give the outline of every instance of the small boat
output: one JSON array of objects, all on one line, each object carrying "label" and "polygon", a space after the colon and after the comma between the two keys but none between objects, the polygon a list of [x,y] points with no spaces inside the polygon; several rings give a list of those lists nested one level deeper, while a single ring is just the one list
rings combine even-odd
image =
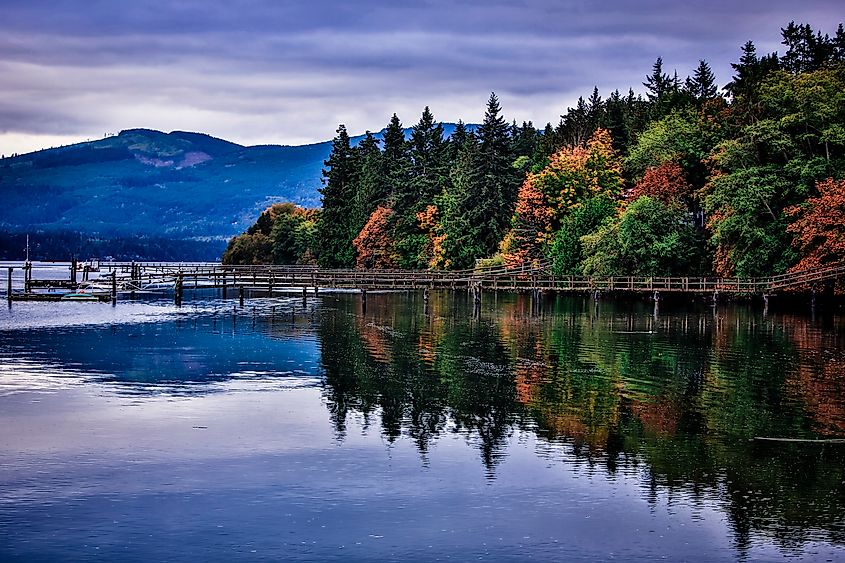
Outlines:
[{"label": "small boat", "polygon": [[167,280],[161,280],[157,281],[151,281],[148,283],[141,285],[141,290],[148,291],[169,291],[175,289],[175,281]]},{"label": "small boat", "polygon": [[74,292],[65,294],[61,298],[61,300],[74,301],[100,301],[102,300],[100,296],[94,294],[81,292]]}]

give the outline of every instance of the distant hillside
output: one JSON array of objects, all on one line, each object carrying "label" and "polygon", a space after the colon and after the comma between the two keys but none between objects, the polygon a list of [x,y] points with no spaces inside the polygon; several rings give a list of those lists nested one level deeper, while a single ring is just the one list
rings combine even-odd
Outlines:
[{"label": "distant hillside", "polygon": [[[331,141],[301,146],[270,145],[246,147],[204,134],[175,131],[168,133],[145,129],[132,129],[104,139],[0,159],[0,196],[3,202],[0,214],[0,231],[10,234],[30,233],[36,245],[39,233],[55,241],[57,233],[76,233],[99,241],[135,237],[194,241],[192,249],[204,248],[203,258],[218,258],[228,238],[245,230],[265,207],[274,202],[287,201],[311,207],[320,205],[321,170],[331,148]],[[0,243],[0,259],[19,259],[17,244]],[[74,248],[55,250],[61,254],[42,258],[65,258]],[[443,124],[447,135],[453,131],[454,125]],[[156,259],[160,257],[139,255],[130,257]]]}]

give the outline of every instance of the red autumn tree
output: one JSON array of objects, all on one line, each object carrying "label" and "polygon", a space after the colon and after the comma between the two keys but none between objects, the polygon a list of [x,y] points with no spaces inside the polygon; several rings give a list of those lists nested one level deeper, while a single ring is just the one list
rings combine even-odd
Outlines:
[{"label": "red autumn tree", "polygon": [[801,259],[790,271],[797,271],[845,263],[845,180],[836,181],[829,177],[828,179],[817,183],[818,197],[808,199],[805,203],[786,208],[784,213],[796,219],[787,227],[788,231],[797,235],[792,244],[800,251]]},{"label": "red autumn tree", "polygon": [[398,257],[391,231],[394,213],[390,207],[379,206],[371,215],[358,235],[353,241],[357,256],[356,261],[356,268],[367,269],[373,268],[382,269],[396,268],[398,263]]},{"label": "red autumn tree", "polygon": [[688,204],[692,196],[692,187],[686,179],[682,168],[677,162],[669,161],[656,166],[648,168],[642,178],[634,187],[630,195],[630,200],[634,200],[642,196],[648,196],[667,204],[678,201]]}]

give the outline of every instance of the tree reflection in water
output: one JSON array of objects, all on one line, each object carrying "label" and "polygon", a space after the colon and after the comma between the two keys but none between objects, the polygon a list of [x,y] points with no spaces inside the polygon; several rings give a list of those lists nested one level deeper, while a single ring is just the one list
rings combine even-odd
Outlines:
[{"label": "tree reflection in water", "polygon": [[433,293],[427,311],[420,295],[370,294],[365,315],[354,295],[338,297],[322,312],[317,328],[324,374],[324,396],[339,441],[345,438],[347,418],[360,415],[369,426],[375,419],[389,444],[403,436],[414,442],[425,465],[434,442],[443,434],[460,434],[477,449],[488,475],[492,480],[514,433],[532,433],[539,439],[538,455],[605,469],[607,474],[645,472],[644,496],[654,503],[660,490],[698,506],[708,499],[722,504],[731,521],[739,554],[748,552],[755,531],[765,533],[787,548],[821,531],[828,541],[845,544],[845,446],[753,442],[755,436],[814,438],[845,436],[845,351],[841,319],[835,318],[824,327],[802,315],[763,316],[748,305],[724,306],[715,310],[704,304],[667,307],[655,316],[647,302],[597,302],[581,297],[551,297],[535,308],[528,296],[488,295],[480,318],[473,318],[471,301],[461,294]]}]

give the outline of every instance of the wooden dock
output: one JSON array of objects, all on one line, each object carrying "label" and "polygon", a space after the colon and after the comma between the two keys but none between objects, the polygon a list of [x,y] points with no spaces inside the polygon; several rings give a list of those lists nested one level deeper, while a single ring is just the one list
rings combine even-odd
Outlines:
[{"label": "wooden dock", "polygon": [[[101,265],[97,288],[116,297],[117,293],[142,292],[152,289],[173,291],[179,304],[185,289],[204,289],[213,288],[236,291],[243,297],[244,291],[268,293],[287,291],[317,292],[321,289],[378,290],[464,290],[476,293],[492,291],[526,292],[607,293],[646,293],[656,297],[664,293],[751,295],[767,296],[784,291],[813,291],[824,283],[845,276],[845,265],[760,278],[733,278],[641,276],[600,277],[580,276],[554,276],[546,264],[509,269],[504,267],[454,271],[326,269],[312,266],[261,265],[257,266],[229,266],[207,263],[189,264],[114,262]],[[76,272],[72,269],[70,280],[33,280],[27,275],[23,294],[10,293],[11,298],[31,296],[35,288],[51,286],[77,290],[82,284],[76,282]],[[13,278],[9,270],[9,288]]]}]

